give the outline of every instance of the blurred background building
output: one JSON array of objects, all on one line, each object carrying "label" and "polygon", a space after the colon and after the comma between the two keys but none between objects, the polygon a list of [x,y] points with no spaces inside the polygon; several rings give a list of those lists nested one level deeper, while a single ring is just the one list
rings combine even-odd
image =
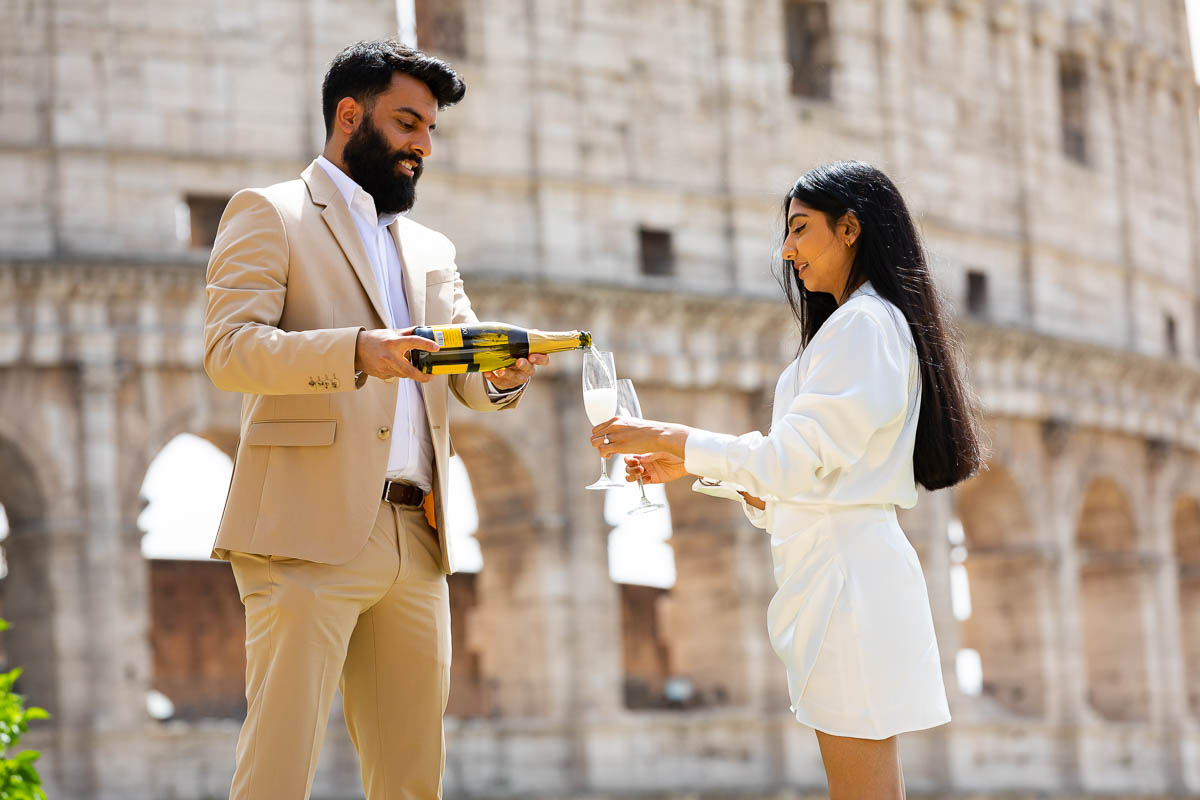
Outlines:
[{"label": "blurred background building", "polygon": [[[241,609],[227,564],[161,556],[188,526],[212,533],[236,444],[240,397],[215,391],[200,367],[204,264],[222,208],[233,191],[294,178],[322,147],[319,85],[328,60],[348,42],[402,32],[460,67],[470,87],[465,102],[443,114],[414,217],[453,238],[468,289],[481,316],[548,329],[588,327],[638,385],[646,414],[735,433],[766,426],[775,376],[797,351],[793,325],[770,270],[782,232],[781,197],[806,168],[837,157],[870,160],[892,174],[919,215],[941,284],[956,311],[994,446],[990,470],[962,487],[925,496],[902,520],[926,570],[955,722],[902,740],[909,789],[945,797],[1160,796],[1200,791],[1200,124],[1183,0],[357,0],[15,0],[0,33],[0,388],[0,502],[7,517],[4,657],[27,668],[21,688],[55,717],[32,734],[52,798],[204,798],[225,795],[243,703]],[[582,491],[597,469],[580,398],[578,360],[566,355],[544,370],[517,413],[456,418],[462,506],[456,525],[479,543],[475,571],[451,577],[455,652],[446,782],[448,797],[797,797],[819,794],[824,781],[814,736],[790,719],[782,670],[766,642],[764,612],[773,588],[767,540],[730,505],[668,486],[669,513],[630,533],[620,500]],[[313,796],[332,800],[361,796],[356,759],[335,709]]]}]

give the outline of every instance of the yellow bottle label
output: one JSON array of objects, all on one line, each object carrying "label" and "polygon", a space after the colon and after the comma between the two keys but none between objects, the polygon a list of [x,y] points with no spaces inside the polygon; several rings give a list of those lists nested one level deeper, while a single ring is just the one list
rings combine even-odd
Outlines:
[{"label": "yellow bottle label", "polygon": [[435,365],[430,369],[430,374],[437,375],[464,374],[470,371],[471,364],[461,363],[459,364],[443,364]]},{"label": "yellow bottle label", "polygon": [[439,347],[450,347],[455,348],[463,346],[463,340],[462,329],[459,327],[435,327],[433,330],[435,341]]}]

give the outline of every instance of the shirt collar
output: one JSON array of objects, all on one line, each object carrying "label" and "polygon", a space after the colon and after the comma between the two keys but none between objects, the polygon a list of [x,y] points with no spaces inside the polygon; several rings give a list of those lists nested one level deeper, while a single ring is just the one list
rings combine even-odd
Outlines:
[{"label": "shirt collar", "polygon": [[848,300],[860,295],[876,295],[877,293],[872,285],[870,281],[866,281],[853,291],[847,299]]},{"label": "shirt collar", "polygon": [[355,181],[338,167],[322,155],[318,155],[317,162],[334,183],[349,208],[365,222],[382,227],[390,225],[400,215],[396,214],[378,214],[372,197]]}]

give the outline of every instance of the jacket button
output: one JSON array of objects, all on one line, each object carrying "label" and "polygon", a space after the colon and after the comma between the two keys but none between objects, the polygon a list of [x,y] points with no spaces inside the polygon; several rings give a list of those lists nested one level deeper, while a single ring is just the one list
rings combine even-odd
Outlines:
[{"label": "jacket button", "polygon": [[388,438],[390,434],[390,428],[386,426],[378,428],[377,434],[379,439],[384,440]]}]

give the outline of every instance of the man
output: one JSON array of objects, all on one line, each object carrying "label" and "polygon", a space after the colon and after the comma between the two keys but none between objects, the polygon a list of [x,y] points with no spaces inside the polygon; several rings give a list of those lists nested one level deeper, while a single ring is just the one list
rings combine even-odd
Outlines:
[{"label": "man", "polygon": [[235,194],[223,215],[208,270],[204,368],[219,389],[244,392],[240,445],[213,556],[230,560],[246,611],[248,713],[238,741],[231,799],[298,800],[308,797],[335,688],[342,688],[347,726],[359,755],[369,800],[440,797],[444,757],[442,718],[448,694],[450,638],[446,575],[455,569],[443,515],[450,444],[447,416],[448,392],[473,410],[512,409],[543,355],[493,373],[429,378],[406,361],[410,349],[437,350],[435,343],[411,335],[411,325],[476,322],[455,265],[453,246],[445,237],[399,215],[411,208],[440,110],[461,100],[466,87],[450,66],[394,41],[351,45],[333,60],[321,90],[327,139],[323,153],[294,181]]}]

